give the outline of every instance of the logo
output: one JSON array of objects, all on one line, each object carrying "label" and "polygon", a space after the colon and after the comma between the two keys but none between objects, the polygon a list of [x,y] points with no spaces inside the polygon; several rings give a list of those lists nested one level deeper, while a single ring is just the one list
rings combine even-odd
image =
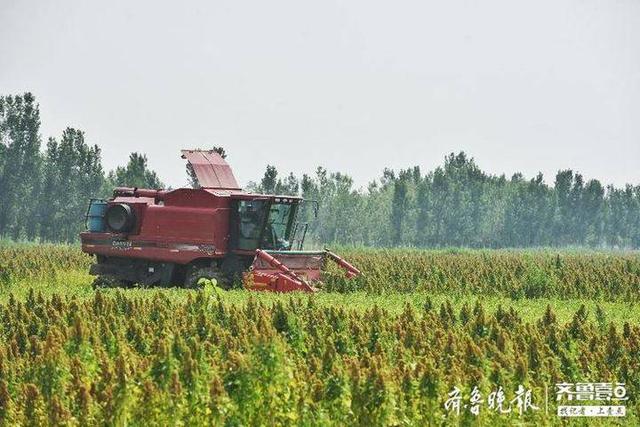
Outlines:
[{"label": "logo", "polygon": [[[595,382],[597,383],[563,383],[555,383],[556,391],[556,400],[559,404],[557,408],[557,415],[560,417],[622,417],[626,416],[626,406],[620,404],[628,399],[626,391],[625,383]],[[598,405],[588,404],[590,403],[603,403]],[[570,403],[570,404],[560,404],[561,402]]]},{"label": "logo", "polygon": [[123,250],[127,250],[131,249],[132,245],[131,241],[121,240],[113,240],[112,243],[112,248],[114,249]]},{"label": "logo", "polygon": [[474,387],[465,403],[463,403],[462,391],[457,387],[454,387],[452,391],[448,393],[448,398],[444,404],[444,409],[450,414],[460,415],[462,409],[467,410],[475,416],[479,415],[482,405],[486,403],[487,410],[500,414],[506,414],[513,413],[520,416],[529,411],[536,411],[540,408],[534,404],[533,399],[532,391],[520,384],[513,394],[513,398],[509,399],[506,394],[502,386],[498,386],[488,394],[485,401],[481,392],[477,386]]},{"label": "logo", "polygon": [[[553,412],[553,398],[549,396],[551,390],[545,384],[544,391],[544,401],[539,405],[535,400],[532,390],[521,384],[514,390],[508,393],[501,385],[493,386],[492,390],[486,395],[475,385],[467,395],[457,385],[447,394],[447,398],[444,403],[444,409],[447,416],[459,416],[466,411],[474,416],[478,416],[483,411],[505,416],[514,415],[520,417],[529,412],[538,411],[542,406],[545,413],[552,416]],[[625,383],[617,382],[585,382],[571,383],[563,382],[555,384],[555,404],[556,408],[555,415],[559,417],[625,417],[627,413],[624,403],[629,399]]]}]

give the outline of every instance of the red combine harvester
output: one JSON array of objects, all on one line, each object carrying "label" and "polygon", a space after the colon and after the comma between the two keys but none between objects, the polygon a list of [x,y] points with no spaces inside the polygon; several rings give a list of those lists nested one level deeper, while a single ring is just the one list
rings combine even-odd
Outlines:
[{"label": "red combine harvester", "polygon": [[191,165],[202,188],[197,189],[183,188],[170,191],[132,188],[116,188],[112,200],[91,200],[87,216],[88,231],[80,233],[82,251],[96,256],[97,262],[91,266],[90,273],[97,276],[95,286],[116,286],[181,284],[189,289],[201,286],[204,278],[226,288],[235,280],[244,278],[245,287],[256,290],[315,292],[320,281],[321,271],[327,260],[332,260],[345,270],[349,279],[361,273],[350,264],[330,251],[301,251],[308,226],[295,222],[298,209],[303,199],[299,197],[255,194],[243,191],[238,185],[230,167],[220,155],[213,151],[183,150],[182,155]]}]

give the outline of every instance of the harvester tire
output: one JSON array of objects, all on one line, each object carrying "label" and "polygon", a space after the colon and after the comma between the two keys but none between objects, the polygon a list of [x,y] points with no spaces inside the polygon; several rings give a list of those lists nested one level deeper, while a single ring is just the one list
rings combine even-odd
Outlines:
[{"label": "harvester tire", "polygon": [[184,285],[188,289],[200,289],[204,287],[208,280],[213,285],[224,289],[228,287],[228,284],[225,276],[217,267],[205,267],[191,266],[188,270]]},{"label": "harvester tire", "polygon": [[105,275],[96,277],[93,283],[93,289],[120,288],[127,288],[131,287],[131,283],[117,278],[112,276],[103,276]]}]

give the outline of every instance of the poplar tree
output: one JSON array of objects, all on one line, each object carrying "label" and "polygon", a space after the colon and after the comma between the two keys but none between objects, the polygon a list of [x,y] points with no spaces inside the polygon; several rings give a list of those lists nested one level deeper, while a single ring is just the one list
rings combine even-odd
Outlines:
[{"label": "poplar tree", "polygon": [[35,233],[35,224],[27,225],[33,218],[39,188],[40,148],[40,138],[39,131],[40,123],[39,108],[33,95],[28,92],[22,95],[0,97],[0,154],[2,155],[0,175],[0,195],[2,199],[0,206],[0,236],[7,235],[15,239],[27,237],[26,232],[32,237]]},{"label": "poplar tree", "polygon": [[148,160],[145,154],[134,152],[129,155],[129,160],[126,166],[120,166],[109,173],[109,180],[114,187],[128,187],[154,189],[160,189],[165,186],[160,180],[155,172],[148,167]]}]

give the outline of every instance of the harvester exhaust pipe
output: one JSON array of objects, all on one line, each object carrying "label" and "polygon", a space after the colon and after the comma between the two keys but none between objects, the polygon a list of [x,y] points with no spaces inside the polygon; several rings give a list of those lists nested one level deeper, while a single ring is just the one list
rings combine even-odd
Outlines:
[{"label": "harvester exhaust pipe", "polygon": [[114,189],[113,196],[115,197],[146,197],[153,198],[157,200],[163,200],[168,191],[164,190],[143,189],[127,187],[118,187]]}]

